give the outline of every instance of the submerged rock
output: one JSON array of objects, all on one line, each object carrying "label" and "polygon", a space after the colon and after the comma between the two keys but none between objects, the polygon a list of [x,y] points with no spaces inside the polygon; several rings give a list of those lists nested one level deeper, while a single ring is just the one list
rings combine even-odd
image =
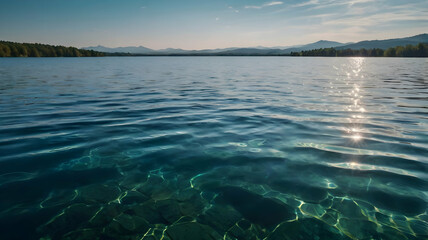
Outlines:
[{"label": "submerged rock", "polygon": [[61,191],[55,191],[51,192],[47,198],[40,203],[40,207],[45,208],[68,205],[78,196],[77,191],[71,190],[63,190]]},{"label": "submerged rock", "polygon": [[344,232],[351,236],[352,236],[357,239],[380,239],[379,233],[378,233],[376,224],[370,221],[359,219],[340,218],[339,221],[339,228]]},{"label": "submerged rock", "polygon": [[309,215],[313,217],[320,218],[326,213],[326,210],[321,205],[317,204],[316,204],[305,203],[301,205],[300,210],[305,214]]},{"label": "submerged rock", "polygon": [[171,240],[168,235],[165,234],[165,229],[163,228],[151,228],[148,232],[144,234],[144,236],[140,239],[138,240]]},{"label": "submerged rock", "polygon": [[206,240],[214,240],[221,239],[222,237],[210,227],[196,222],[188,222],[186,223],[182,223],[174,225],[171,226],[167,228],[166,233],[172,240],[187,240],[191,239]]},{"label": "submerged rock", "polygon": [[397,229],[390,227],[386,226],[382,226],[380,230],[379,231],[379,239],[398,240],[405,240],[409,238],[404,235],[404,234]]},{"label": "submerged rock", "polygon": [[85,229],[79,229],[75,231],[70,232],[64,235],[61,239],[64,240],[100,240],[101,230],[97,229],[83,228]]},{"label": "submerged rock", "polygon": [[123,213],[114,218],[113,220],[106,229],[106,233],[113,236],[117,235],[119,236],[128,234],[139,233],[146,233],[149,228],[149,224],[144,218],[137,216],[133,216]]},{"label": "submerged rock", "polygon": [[296,218],[295,210],[291,207],[277,200],[269,198],[266,198],[262,196],[237,187],[226,187],[219,189],[222,195],[221,199],[226,203],[231,205],[238,211],[247,219],[254,223],[259,224],[265,227],[273,227],[282,221],[291,220]]},{"label": "submerged rock", "polygon": [[393,224],[391,220],[390,216],[388,216],[379,212],[376,212],[375,214],[375,218],[377,222],[378,223],[385,226],[393,226]]},{"label": "submerged rock", "polygon": [[104,184],[93,184],[79,189],[79,200],[90,203],[92,202],[107,203],[112,201],[118,199],[119,196],[121,192],[120,188],[116,186],[112,186]]},{"label": "submerged rock", "polygon": [[313,186],[298,182],[287,180],[276,180],[270,185],[272,188],[281,192],[296,196],[299,199],[309,203],[320,203],[328,197],[328,193],[327,190],[319,187]]},{"label": "submerged rock", "polygon": [[169,200],[165,200],[156,202],[156,208],[162,217],[164,219],[169,223],[173,223],[179,219],[182,215],[181,212],[180,207],[177,201],[170,199]]},{"label": "submerged rock", "polygon": [[198,191],[197,191],[193,189],[188,189],[190,190],[185,190],[185,194],[178,194],[177,198],[180,208],[182,215],[196,217],[202,212],[204,208],[206,208],[208,204],[206,200],[202,198]]},{"label": "submerged rock", "polygon": [[416,236],[420,237],[424,237],[424,238],[428,239],[428,224],[427,222],[415,219],[411,219],[410,221],[409,219],[409,224],[411,229],[412,229]]},{"label": "submerged rock", "polygon": [[365,199],[374,205],[378,208],[380,208],[392,211],[409,216],[414,216],[426,212],[427,206],[427,202],[419,197],[401,195],[389,192],[385,192],[377,189],[371,189],[367,192],[361,193],[361,198]]},{"label": "submerged rock", "polygon": [[284,222],[278,225],[273,232],[272,231],[266,239],[269,240],[298,240],[317,239],[321,240],[328,239],[335,239],[352,240],[349,237],[341,233],[335,228],[328,225],[316,219],[310,218],[306,218],[304,219],[300,219],[296,221]]},{"label": "submerged rock", "polygon": [[398,229],[402,232],[409,234],[413,234],[413,232],[410,228],[409,222],[407,217],[398,215],[391,215],[391,219],[394,224],[393,227]]},{"label": "submerged rock", "polygon": [[91,218],[89,221],[90,224],[97,227],[104,227],[110,223],[114,218],[120,214],[125,210],[125,206],[122,205],[118,203],[112,203],[104,205],[103,205],[101,209],[96,212]]},{"label": "submerged rock", "polygon": [[56,239],[65,234],[71,231],[76,230],[87,225],[88,221],[100,208],[96,206],[91,206],[78,203],[80,204],[74,204],[65,209],[59,214],[49,221],[46,225],[41,228],[42,232],[47,233],[53,238]]},{"label": "submerged rock", "polygon": [[328,209],[325,214],[321,217],[321,220],[328,224],[332,226],[337,224],[339,219],[339,214],[336,210],[332,209]]},{"label": "submerged rock", "polygon": [[245,230],[249,229],[252,225],[250,221],[249,223],[249,221],[244,219],[244,220],[239,221],[237,224],[237,227],[238,225],[241,229]]},{"label": "submerged rock", "polygon": [[160,176],[154,175],[150,175],[145,183],[140,186],[137,190],[147,196],[148,196],[154,200],[165,200],[170,198],[174,193],[174,188],[171,187],[165,179]]},{"label": "submerged rock", "polygon": [[261,239],[265,238],[266,232],[260,226],[256,225],[252,225],[249,221],[245,220],[241,220],[233,226],[225,233],[225,237],[228,239],[247,239],[252,240]]},{"label": "submerged rock", "polygon": [[142,203],[148,200],[149,198],[143,194],[137,191],[134,191],[130,190],[132,191],[127,191],[125,196],[121,198],[120,202],[123,204],[128,205]]},{"label": "submerged rock", "polygon": [[354,219],[368,220],[367,219],[367,217],[363,215],[362,209],[358,205],[356,202],[350,199],[338,198],[333,199],[333,204],[331,208],[336,210],[338,212],[343,216],[347,218]]},{"label": "submerged rock", "polygon": [[237,225],[233,225],[225,234],[225,236],[229,239],[249,239],[253,240],[257,239],[257,234],[253,233],[254,232],[244,230],[238,226]]},{"label": "submerged rock", "polygon": [[164,224],[168,223],[166,221],[157,210],[155,201],[148,201],[141,204],[138,204],[134,205],[129,209],[127,211],[128,214],[135,215],[139,216],[147,220],[149,223],[154,224]]},{"label": "submerged rock", "polygon": [[208,225],[212,227],[219,232],[225,232],[231,227],[237,223],[238,221],[242,219],[242,215],[231,206],[227,205],[222,205],[214,204],[202,214],[198,217],[198,221],[204,224]]},{"label": "submerged rock", "polygon": [[192,188],[189,188],[185,189],[178,191],[175,198],[179,201],[182,202],[190,200],[195,198],[196,197],[200,196],[200,192]]},{"label": "submerged rock", "polygon": [[119,186],[124,189],[130,190],[136,188],[146,182],[148,177],[147,173],[144,173],[138,170],[134,170],[126,173],[123,178],[119,183]]}]

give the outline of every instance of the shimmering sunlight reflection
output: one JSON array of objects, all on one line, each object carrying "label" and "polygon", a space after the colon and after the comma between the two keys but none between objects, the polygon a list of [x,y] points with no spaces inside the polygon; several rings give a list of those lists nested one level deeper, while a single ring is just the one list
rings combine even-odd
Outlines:
[{"label": "shimmering sunlight reflection", "polygon": [[350,102],[351,104],[346,107],[348,111],[353,113],[349,119],[352,127],[347,129],[347,137],[352,139],[354,143],[360,142],[364,137],[362,134],[363,131],[362,126],[362,122],[365,118],[363,114],[367,111],[364,107],[362,96],[362,85],[364,80],[364,76],[361,72],[363,68],[365,58],[352,58],[350,64],[352,69],[346,72],[346,85],[353,85],[352,89],[347,94],[350,98]]}]

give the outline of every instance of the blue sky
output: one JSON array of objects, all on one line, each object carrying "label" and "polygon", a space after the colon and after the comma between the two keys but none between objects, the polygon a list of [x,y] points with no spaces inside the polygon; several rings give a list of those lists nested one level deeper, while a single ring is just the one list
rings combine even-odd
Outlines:
[{"label": "blue sky", "polygon": [[233,47],[268,46],[287,46],[314,42],[322,39],[344,42],[412,36],[421,33],[428,33],[428,0],[422,0],[292,0],[269,1],[257,0],[102,0],[0,0],[0,39],[21,42],[36,42],[79,47],[101,45],[112,47],[123,46],[143,46],[155,49],[168,48],[199,49]]}]

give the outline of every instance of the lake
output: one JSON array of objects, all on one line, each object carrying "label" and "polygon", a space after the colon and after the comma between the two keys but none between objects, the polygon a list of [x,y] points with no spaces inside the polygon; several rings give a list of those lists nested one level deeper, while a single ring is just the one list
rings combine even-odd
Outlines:
[{"label": "lake", "polygon": [[0,239],[9,239],[234,239],[428,239],[428,59],[377,58],[220,57],[106,57],[102,58],[0,58]]}]

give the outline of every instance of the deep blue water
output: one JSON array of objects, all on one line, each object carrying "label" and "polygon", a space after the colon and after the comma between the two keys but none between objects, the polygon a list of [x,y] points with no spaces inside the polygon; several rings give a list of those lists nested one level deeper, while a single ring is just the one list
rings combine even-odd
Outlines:
[{"label": "deep blue water", "polygon": [[0,59],[0,239],[258,239],[428,239],[428,59],[372,58],[214,57],[106,57],[102,58],[38,58]]}]

